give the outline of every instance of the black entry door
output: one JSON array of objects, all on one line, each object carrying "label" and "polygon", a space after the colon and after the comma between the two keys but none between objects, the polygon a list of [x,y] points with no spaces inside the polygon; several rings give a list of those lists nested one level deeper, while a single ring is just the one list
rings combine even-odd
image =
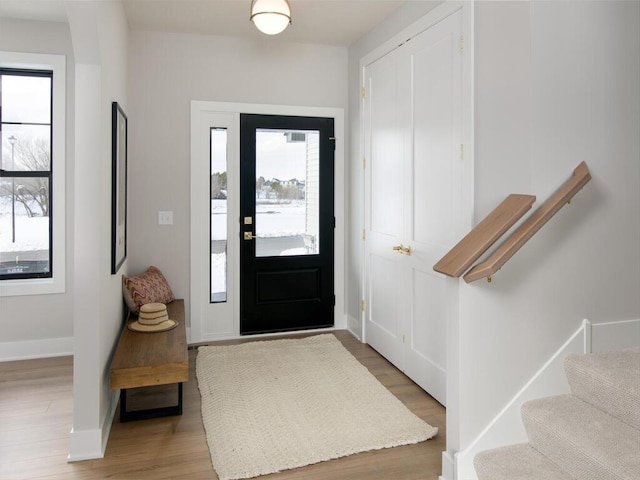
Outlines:
[{"label": "black entry door", "polygon": [[244,114],[241,118],[241,219],[241,296],[241,334],[250,334],[308,329],[333,326],[334,322],[334,147],[334,121],[328,118],[254,115]]}]

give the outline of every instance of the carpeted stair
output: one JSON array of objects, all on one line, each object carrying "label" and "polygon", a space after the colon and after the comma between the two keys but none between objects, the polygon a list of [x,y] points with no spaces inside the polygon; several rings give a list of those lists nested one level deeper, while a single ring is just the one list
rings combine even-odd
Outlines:
[{"label": "carpeted stair", "polygon": [[479,480],[640,480],[640,348],[599,354],[585,355],[569,355],[565,361],[565,370],[572,394],[538,399],[525,403],[522,408],[522,417],[529,440],[528,444],[515,445],[482,452],[475,457],[474,464]]}]

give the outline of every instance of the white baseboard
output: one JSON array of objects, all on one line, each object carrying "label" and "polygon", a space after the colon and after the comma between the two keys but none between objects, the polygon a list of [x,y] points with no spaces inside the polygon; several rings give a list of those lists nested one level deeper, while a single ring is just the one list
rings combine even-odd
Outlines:
[{"label": "white baseboard", "polygon": [[439,478],[439,480],[455,480],[456,476],[455,475],[455,461],[453,457],[449,453],[445,451],[446,452],[442,452],[442,474]]},{"label": "white baseboard", "polygon": [[119,397],[120,390],[110,391],[108,408],[99,428],[77,431],[73,428],[70,433],[70,447],[67,462],[73,462],[94,459],[103,458],[104,456]]},{"label": "white baseboard", "polygon": [[90,429],[80,430],[72,429],[70,433],[70,450],[67,459],[68,462],[72,462],[99,458],[103,458],[104,452],[102,449],[102,430],[97,428],[95,429]]},{"label": "white baseboard", "polygon": [[640,319],[629,320],[603,323],[593,323],[591,331],[591,352],[597,353],[628,348],[640,347]]},{"label": "white baseboard", "polygon": [[55,357],[73,355],[73,349],[74,337],[66,337],[64,338],[59,338],[35,340],[11,342],[0,342],[0,362],[8,361]]}]

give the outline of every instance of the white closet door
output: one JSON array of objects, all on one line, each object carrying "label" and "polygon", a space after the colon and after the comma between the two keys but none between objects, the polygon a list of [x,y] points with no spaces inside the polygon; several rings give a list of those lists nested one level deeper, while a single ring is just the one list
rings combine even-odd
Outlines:
[{"label": "white closet door", "polygon": [[411,125],[408,131],[412,152],[407,156],[409,185],[405,192],[406,215],[404,225],[404,240],[412,247],[412,254],[404,259],[408,265],[405,275],[409,284],[402,317],[406,322],[405,328],[407,332],[404,353],[404,372],[444,405],[446,398],[446,326],[456,297],[451,290],[451,282],[432,268],[456,241],[456,219],[460,219],[461,197],[461,67],[462,57],[459,46],[461,31],[461,14],[457,13],[431,28],[406,44],[405,53],[410,59],[412,108]]},{"label": "white closet door", "polygon": [[398,254],[391,247],[400,244],[403,233],[403,196],[404,178],[403,139],[399,95],[400,89],[399,84],[400,66],[396,55],[387,55],[366,69],[366,103],[364,111],[364,121],[366,134],[365,155],[366,198],[365,209],[366,247],[365,251],[367,304],[366,313],[366,341],[393,363],[399,366],[402,362],[402,335],[401,320],[398,315],[399,303],[402,299],[401,281],[401,266],[398,262]]},{"label": "white closet door", "polygon": [[[367,302],[365,317],[366,340],[441,403],[446,403],[446,325],[455,300],[452,284],[431,268],[455,242],[456,223],[461,206],[461,55],[459,47],[462,15],[458,12],[441,21],[366,68],[367,94],[365,101],[365,130],[367,166],[365,170],[365,201],[367,237],[365,243],[365,274]],[[392,249],[401,243],[405,253]]]}]

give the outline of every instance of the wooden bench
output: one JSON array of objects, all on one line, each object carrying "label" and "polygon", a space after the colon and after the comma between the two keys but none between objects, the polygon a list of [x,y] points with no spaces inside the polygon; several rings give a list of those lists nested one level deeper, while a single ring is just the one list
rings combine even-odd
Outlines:
[{"label": "wooden bench", "polygon": [[[166,305],[169,318],[178,321],[178,327],[164,332],[144,333],[131,331],[126,325],[123,329],[111,364],[110,373],[111,390],[120,389],[120,422],[172,415],[182,415],[182,383],[188,381],[189,373],[184,306],[184,299],[177,299]],[[126,389],[168,384],[178,383],[178,405],[141,410],[127,411],[127,400]],[[127,321],[129,324],[137,319],[131,314]]]}]

